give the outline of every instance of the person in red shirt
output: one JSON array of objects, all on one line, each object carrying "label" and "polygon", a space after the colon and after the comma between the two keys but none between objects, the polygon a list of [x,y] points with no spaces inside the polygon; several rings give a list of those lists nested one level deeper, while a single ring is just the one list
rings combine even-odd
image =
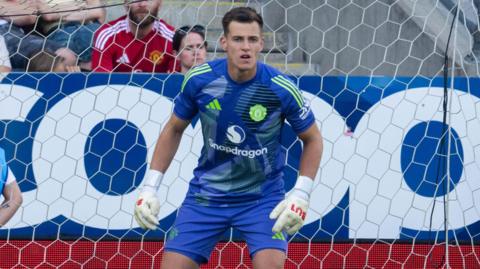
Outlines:
[{"label": "person in red shirt", "polygon": [[173,70],[175,64],[175,58],[172,51],[172,40],[174,33],[174,27],[162,20],[157,18],[158,11],[161,4],[162,0],[152,0],[138,1],[131,3],[127,0],[125,0],[125,6],[128,14],[119,18],[104,25],[95,32],[94,45],[92,56],[92,70],[98,72],[154,72],[167,73],[179,70]]}]

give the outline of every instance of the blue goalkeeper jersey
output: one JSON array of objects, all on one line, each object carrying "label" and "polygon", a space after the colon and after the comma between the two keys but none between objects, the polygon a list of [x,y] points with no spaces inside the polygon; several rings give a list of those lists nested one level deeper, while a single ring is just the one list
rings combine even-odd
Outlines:
[{"label": "blue goalkeeper jersey", "polygon": [[254,202],[264,196],[284,194],[283,170],[285,163],[285,157],[280,142],[282,129],[286,119],[297,134],[307,130],[315,121],[313,114],[296,85],[277,70],[262,63],[257,63],[257,74],[252,80],[242,83],[235,82],[228,75],[226,58],[206,63],[195,68],[185,75],[180,94],[175,101],[174,112],[177,117],[189,121],[198,115],[201,122],[204,144],[186,197],[206,205],[217,205],[226,206]]}]

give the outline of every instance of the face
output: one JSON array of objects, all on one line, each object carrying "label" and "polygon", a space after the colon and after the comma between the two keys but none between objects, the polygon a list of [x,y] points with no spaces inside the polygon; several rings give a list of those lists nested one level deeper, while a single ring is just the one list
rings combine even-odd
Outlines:
[{"label": "face", "polygon": [[183,68],[188,70],[194,66],[201,64],[205,62],[206,58],[207,51],[202,36],[197,33],[190,32],[182,39],[180,47],[180,51],[178,55],[178,58]]},{"label": "face", "polygon": [[222,36],[221,41],[222,48],[226,51],[229,68],[229,72],[237,73],[246,72],[255,72],[256,70],[257,55],[263,48],[263,39],[261,30],[258,22],[244,23],[233,21],[228,26],[229,31],[226,36]]},{"label": "face", "polygon": [[152,24],[155,20],[157,16],[159,8],[161,4],[161,0],[144,0],[146,1],[141,1],[133,3],[127,4],[126,5],[127,10],[129,19],[139,26],[139,28],[144,28]]}]

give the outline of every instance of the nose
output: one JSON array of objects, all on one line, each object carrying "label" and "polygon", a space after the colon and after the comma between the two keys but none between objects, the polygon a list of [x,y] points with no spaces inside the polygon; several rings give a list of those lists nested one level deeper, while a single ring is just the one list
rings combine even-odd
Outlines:
[{"label": "nose", "polygon": [[244,40],[241,45],[241,49],[244,50],[249,50],[250,48],[250,44],[248,40]]}]

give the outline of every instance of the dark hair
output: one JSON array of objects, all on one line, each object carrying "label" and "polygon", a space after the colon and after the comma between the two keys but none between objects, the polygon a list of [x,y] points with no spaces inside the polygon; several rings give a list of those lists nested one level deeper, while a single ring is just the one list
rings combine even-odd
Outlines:
[{"label": "dark hair", "polygon": [[206,28],[201,25],[196,25],[192,26],[188,25],[186,25],[177,29],[173,37],[172,46],[173,50],[177,51],[177,53],[180,49],[181,43],[185,36],[189,33],[196,33],[200,35],[204,41],[205,45],[206,46],[207,46],[207,42],[205,40],[205,29]]},{"label": "dark hair", "polygon": [[229,31],[228,27],[232,21],[234,21],[242,23],[248,23],[257,22],[262,30],[263,26],[263,20],[260,14],[254,9],[250,7],[236,7],[227,12],[224,16],[222,20],[222,24],[224,33],[224,35],[227,35]]},{"label": "dark hair", "polygon": [[58,64],[62,63],[65,59],[61,56],[57,56],[53,53],[48,51],[41,51],[32,57],[29,61],[27,68],[27,72],[51,72]]}]

